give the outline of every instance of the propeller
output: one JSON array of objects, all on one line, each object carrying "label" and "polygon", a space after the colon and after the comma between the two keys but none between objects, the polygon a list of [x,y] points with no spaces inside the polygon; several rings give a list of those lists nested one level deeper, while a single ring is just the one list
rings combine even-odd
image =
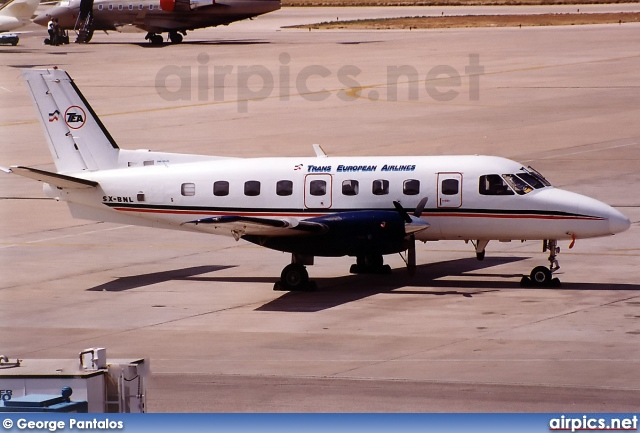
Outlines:
[{"label": "propeller", "polygon": [[411,217],[398,201],[393,201],[394,206],[400,215],[408,226],[405,226],[405,231],[408,232],[409,240],[409,244],[407,250],[407,258],[406,262],[409,273],[412,277],[415,273],[416,267],[415,232],[428,228],[429,224],[422,220],[420,218],[428,201],[428,197],[423,197],[414,210],[414,218]]}]

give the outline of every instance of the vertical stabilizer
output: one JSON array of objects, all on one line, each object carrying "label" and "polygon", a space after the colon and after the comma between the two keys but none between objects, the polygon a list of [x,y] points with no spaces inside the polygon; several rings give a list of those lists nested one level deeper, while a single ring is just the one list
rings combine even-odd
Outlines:
[{"label": "vertical stabilizer", "polygon": [[23,70],[23,74],[42,124],[58,172],[68,173],[109,169],[117,167],[119,148],[98,117],[68,74],[64,71],[56,69],[44,70],[30,70]]},{"label": "vertical stabilizer", "polygon": [[5,4],[0,10],[0,16],[12,17],[21,20],[26,20],[25,24],[29,22],[27,21],[31,18],[39,4],[39,0],[14,0]]}]

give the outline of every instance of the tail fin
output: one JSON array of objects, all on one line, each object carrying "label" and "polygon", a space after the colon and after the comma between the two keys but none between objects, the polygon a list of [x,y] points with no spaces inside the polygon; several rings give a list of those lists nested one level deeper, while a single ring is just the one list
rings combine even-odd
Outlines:
[{"label": "tail fin", "polygon": [[27,20],[27,22],[31,18],[39,4],[39,0],[14,0],[5,4],[0,10],[0,16],[6,16],[16,18],[20,20]]},{"label": "tail fin", "polygon": [[71,78],[65,71],[54,69],[48,70],[23,70],[23,74],[44,130],[58,172],[67,173],[117,168],[119,148],[113,139]]}]

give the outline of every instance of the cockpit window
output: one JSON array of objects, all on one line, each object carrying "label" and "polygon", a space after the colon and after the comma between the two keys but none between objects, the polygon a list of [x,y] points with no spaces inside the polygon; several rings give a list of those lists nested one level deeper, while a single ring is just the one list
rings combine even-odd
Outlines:
[{"label": "cockpit window", "polygon": [[505,180],[499,175],[495,174],[487,175],[480,176],[479,183],[479,193],[482,195],[514,195],[514,193],[509,187]]},{"label": "cockpit window", "polygon": [[502,176],[515,192],[520,195],[523,195],[533,191],[533,188],[524,181],[514,174],[503,174]]},{"label": "cockpit window", "polygon": [[529,173],[518,173],[517,176],[519,177],[535,189],[538,189],[546,187],[545,186],[541,181],[531,174]]},{"label": "cockpit window", "polygon": [[479,193],[482,195],[513,195],[514,191],[520,195],[526,194],[536,189],[540,189],[550,186],[550,183],[539,173],[530,167],[526,168],[522,167],[520,172],[513,174],[504,174],[500,175],[496,174],[484,175],[480,176],[479,181]]},{"label": "cockpit window", "polygon": [[525,171],[536,178],[538,180],[545,186],[551,186],[551,183],[541,174],[536,170],[530,166],[529,165],[527,169],[526,170],[523,166],[522,170]]}]

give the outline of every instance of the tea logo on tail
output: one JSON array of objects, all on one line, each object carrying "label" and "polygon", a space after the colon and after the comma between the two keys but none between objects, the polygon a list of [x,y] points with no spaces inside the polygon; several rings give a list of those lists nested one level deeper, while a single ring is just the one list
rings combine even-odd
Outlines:
[{"label": "tea logo on tail", "polygon": [[77,106],[70,106],[65,112],[64,118],[65,122],[69,128],[74,129],[79,129],[83,127],[85,123],[86,119],[86,115],[84,111],[81,107]]}]

